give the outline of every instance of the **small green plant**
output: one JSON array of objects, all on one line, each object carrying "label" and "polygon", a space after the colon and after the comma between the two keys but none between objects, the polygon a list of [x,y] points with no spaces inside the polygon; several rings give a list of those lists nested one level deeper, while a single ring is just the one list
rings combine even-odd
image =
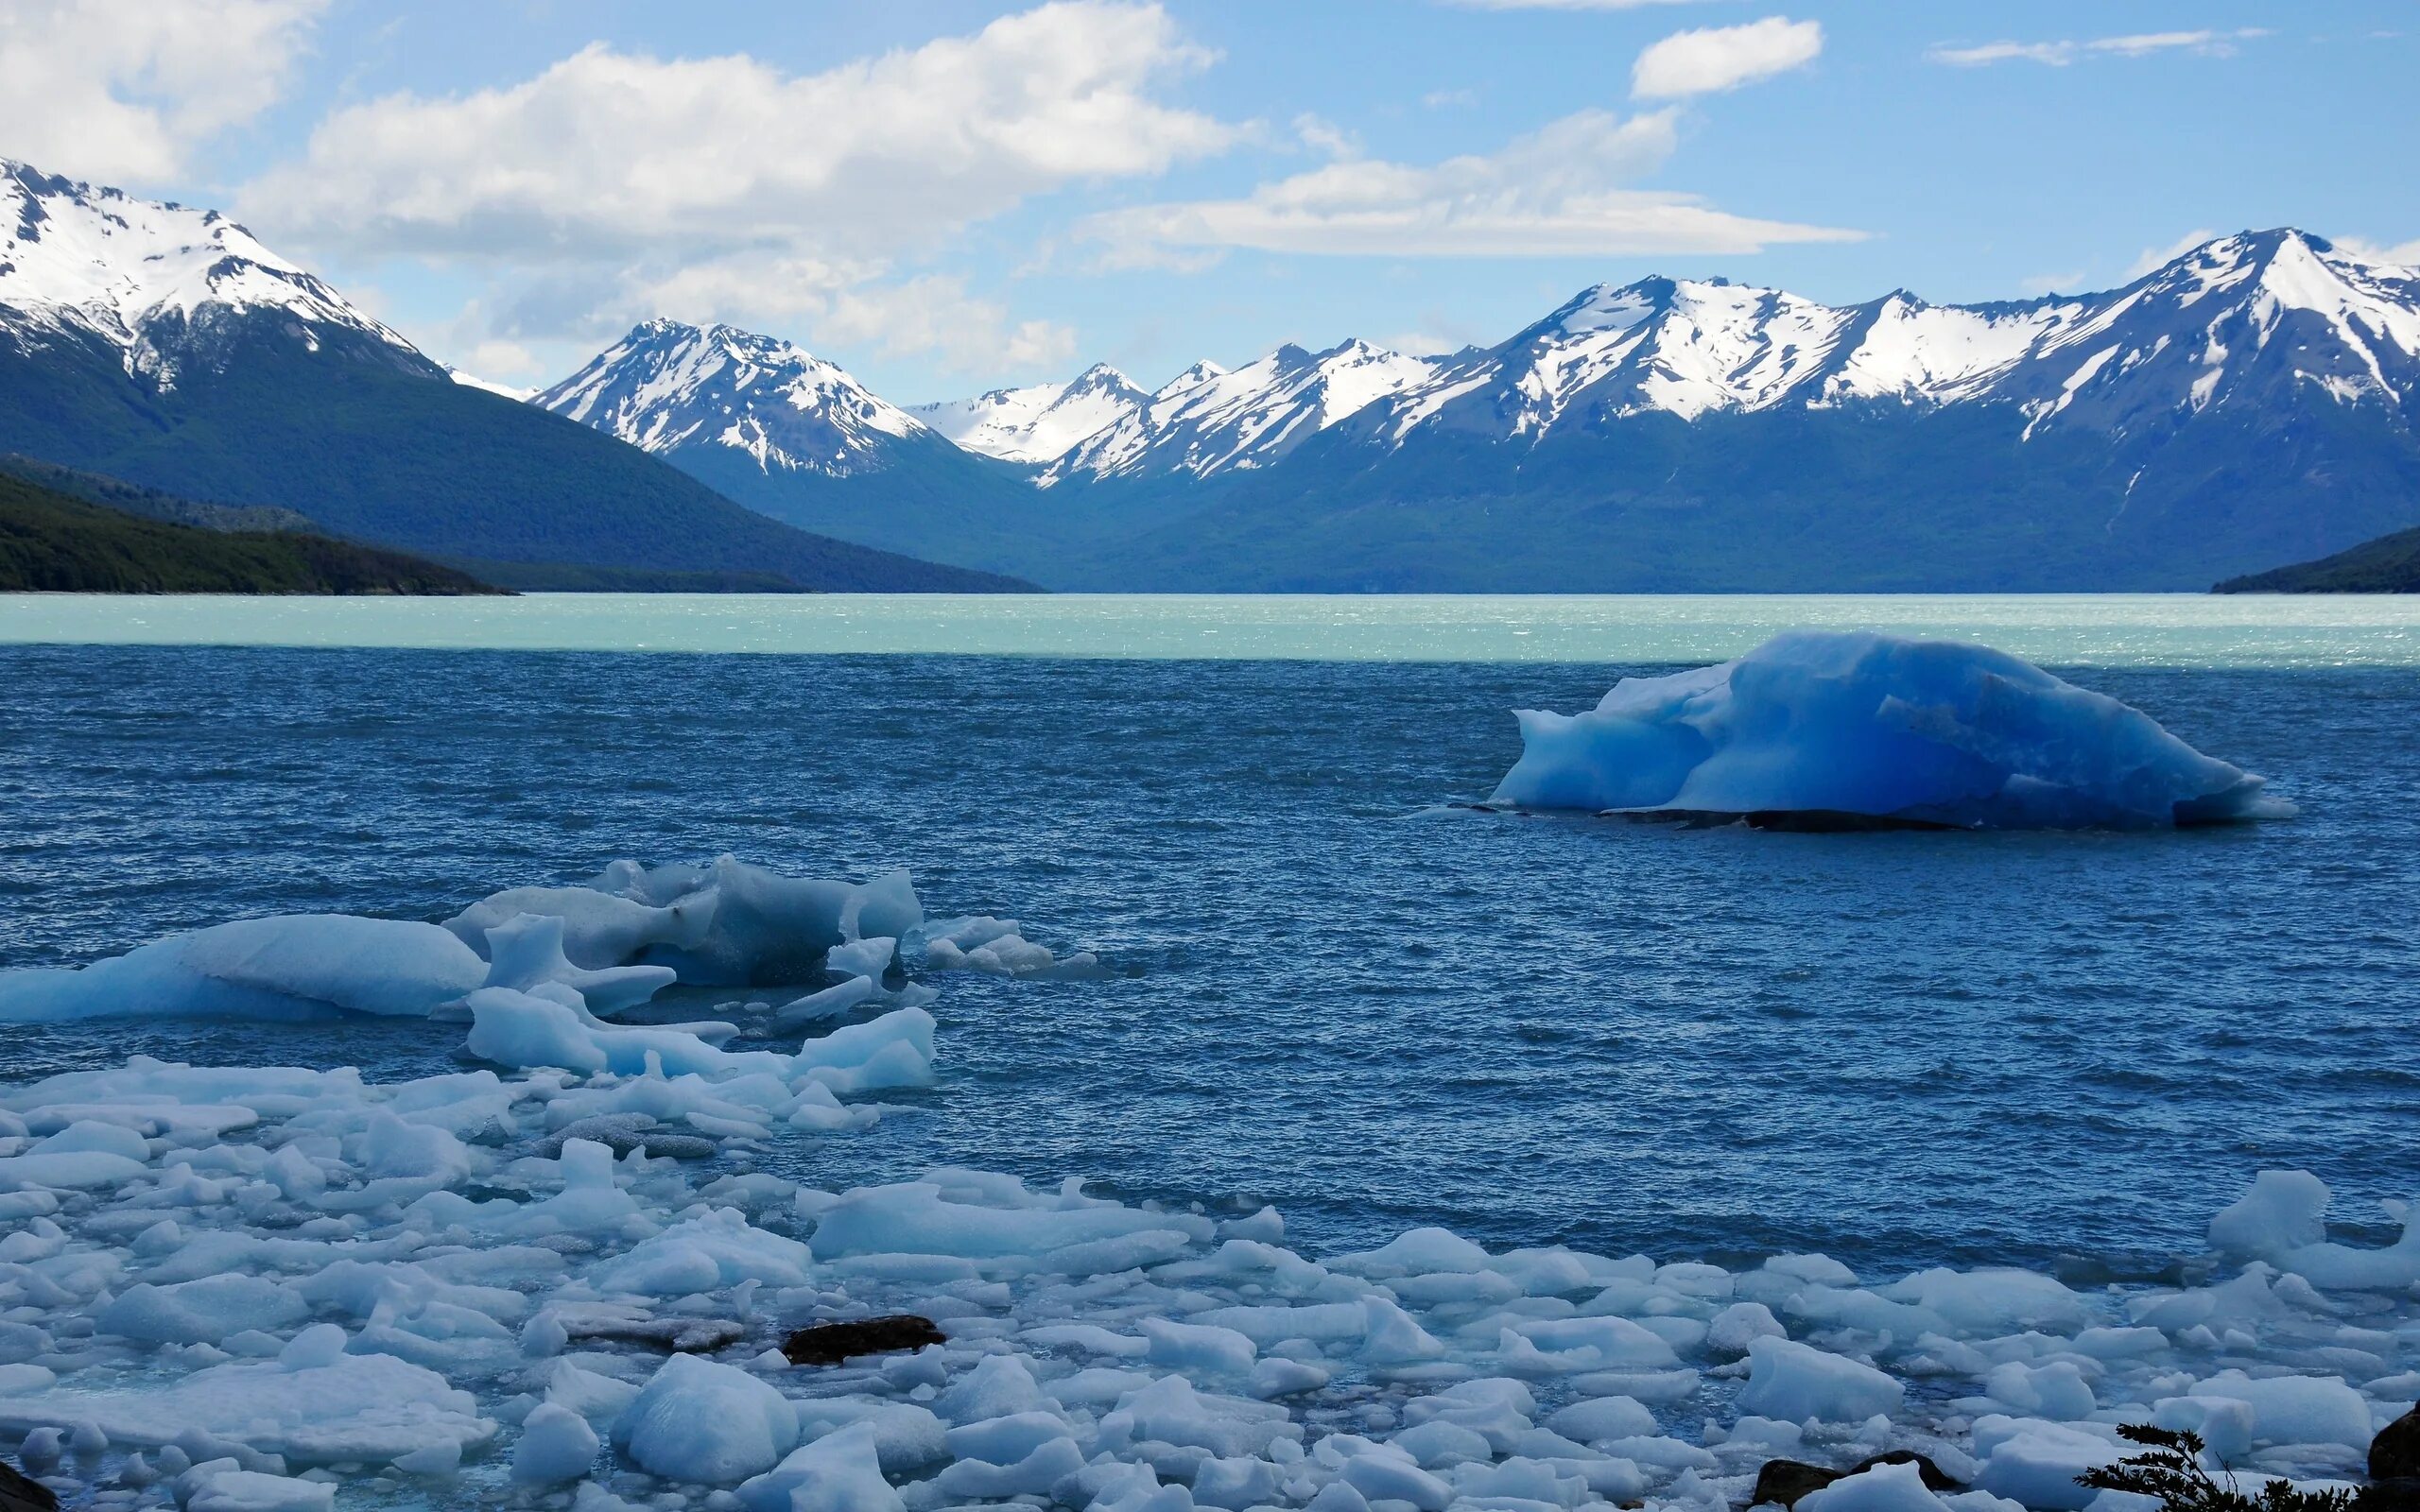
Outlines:
[{"label": "small green plant", "polygon": [[2359,1493],[2341,1489],[2313,1492],[2297,1490],[2282,1479],[2272,1479],[2255,1495],[2240,1490],[2231,1471],[2215,1477],[2200,1461],[2206,1445],[2195,1433],[2135,1424],[2118,1425],[2118,1435],[2147,1450],[2106,1467],[2088,1471],[2077,1478],[2083,1486],[2158,1497],[2163,1512],[2386,1512],[2385,1503],[2365,1488]]}]

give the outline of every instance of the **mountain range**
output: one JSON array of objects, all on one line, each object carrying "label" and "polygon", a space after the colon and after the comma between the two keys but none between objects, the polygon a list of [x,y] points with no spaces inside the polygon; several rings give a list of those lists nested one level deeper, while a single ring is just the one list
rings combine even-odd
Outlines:
[{"label": "mountain range", "polygon": [[[1104,366],[1063,385],[1004,389],[959,403],[897,408],[799,348],[734,331],[651,323],[536,402],[651,449],[733,497],[801,525],[905,552],[1014,572],[1059,588],[1591,591],[2201,589],[2219,577],[2339,550],[2420,520],[2420,273],[2363,260],[2296,230],[2215,238],[2118,290],[1979,305],[1934,305],[1902,290],[1850,307],[1720,280],[1651,279],[1590,288],[1501,342],[1445,355],[1402,355],[1354,339],[1317,352],[1289,345],[1232,371],[1202,362],[1150,394]],[[709,382],[668,381],[648,352],[741,352]],[[609,420],[588,396],[619,393]]]},{"label": "mountain range", "polygon": [[332,534],[473,565],[489,580],[600,570],[713,582],[737,574],[753,583],[832,589],[1001,589],[1020,584],[801,532],[739,507],[648,455],[525,404],[463,383],[306,269],[276,254],[221,213],[151,201],[0,161],[0,450],[198,500],[294,510]]},{"label": "mountain range", "polygon": [[1502,341],[1445,354],[1407,354],[1349,339],[1317,352],[1290,344],[1232,369],[1203,361],[1150,392],[1112,368],[946,404],[900,406],[795,343],[733,327],[652,318],[527,403],[451,371],[218,214],[142,200],[9,165],[0,175],[0,448],[190,497],[300,510],[327,530],[472,563],[776,575],[814,587],[1003,587],[1002,573],[1056,588],[1119,590],[1768,591],[2191,590],[2420,524],[2420,276],[2290,229],[2217,237],[2116,290],[1991,304],[1931,304],[1903,290],[1850,306],[1729,281],[1654,278],[1588,288]]}]

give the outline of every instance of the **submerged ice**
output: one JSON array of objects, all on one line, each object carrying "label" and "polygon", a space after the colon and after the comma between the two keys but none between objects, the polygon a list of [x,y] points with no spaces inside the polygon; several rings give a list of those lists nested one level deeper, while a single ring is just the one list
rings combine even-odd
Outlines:
[{"label": "submerged ice", "polygon": [[1980,828],[2164,827],[2283,816],[2292,808],[2263,792],[2263,780],[2195,750],[2140,712],[1988,647],[1863,633],[1809,631],[1779,635],[1737,661],[1665,677],[1623,679],[1593,710],[1577,714],[1519,711],[1524,750],[1491,801],[1522,807],[1685,815],[1831,817]]},{"label": "submerged ice", "polygon": [[[882,1092],[935,1079],[937,971],[1089,976],[1098,963],[1053,955],[998,919],[925,921],[906,879],[755,889],[736,912],[698,869],[622,868],[583,888],[513,889],[435,930],[476,964],[410,977],[437,1033],[462,1036],[475,1068],[381,1086],[346,1068],[195,1067],[147,1058],[0,1090],[0,1442],[60,1486],[116,1506],[251,1507],[452,1504],[757,1512],[926,1512],[1013,1503],[1090,1512],[1517,1512],[1736,1507],[1776,1456],[1846,1467],[1896,1449],[1925,1453],[1962,1488],[1937,1492],[1908,1466],[1877,1465],[1800,1503],[1817,1512],[2135,1511],[2074,1482],[2126,1452],[2122,1423],[2189,1427],[2238,1468],[2316,1485],[2358,1474],[2370,1435],[2420,1396],[2420,1224],[2383,1247],[2330,1238],[2328,1189],[2303,1173],[2270,1173],[2210,1223],[2209,1248],[2169,1285],[2083,1288],[2006,1267],[1865,1278],[1819,1254],[1737,1267],[1547,1246],[1496,1251],[1432,1227],[1361,1252],[1320,1255],[1290,1242],[1280,1212],[1107,1198],[971,1169],[838,1191],[761,1168],[775,1145],[875,1124]],[[224,955],[178,950],[123,1011],[379,1010],[375,973],[300,947],[283,921],[233,998]],[[644,1026],[611,1022],[664,977],[755,978],[771,960],[820,1005],[726,1005],[733,1022]],[[945,1342],[803,1368],[779,1348],[791,1329],[907,1313],[933,1320]],[[79,1014],[91,970],[42,977]],[[394,968],[451,957],[424,943],[371,962]]]}]

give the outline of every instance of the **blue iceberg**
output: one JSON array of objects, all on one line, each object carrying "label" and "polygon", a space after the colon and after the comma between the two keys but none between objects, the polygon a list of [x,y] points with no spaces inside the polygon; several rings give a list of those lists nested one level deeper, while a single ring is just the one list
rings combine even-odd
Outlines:
[{"label": "blue iceberg", "polygon": [[1722,816],[1785,827],[2158,828],[2290,816],[2292,805],[2264,793],[2264,779],[2197,751],[2142,713],[2116,699],[2076,687],[2019,659],[1980,645],[1851,632],[1786,632],[1735,662],[1664,677],[1623,679],[1592,712],[1518,712],[1525,749],[1490,801],[1506,806],[1686,816]]}]

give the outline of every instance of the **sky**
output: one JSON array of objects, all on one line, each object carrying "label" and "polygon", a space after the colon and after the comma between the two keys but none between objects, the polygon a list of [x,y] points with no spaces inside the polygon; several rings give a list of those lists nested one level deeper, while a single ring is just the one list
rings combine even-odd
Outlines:
[{"label": "sky", "polygon": [[723,321],[799,341],[903,404],[1066,376],[1102,360],[1153,387],[1203,356],[1235,367],[1288,340],[1321,349],[1353,336],[1420,352],[1499,340],[1589,285],[1658,274],[1758,283],[1844,304],[1902,289],[1945,303],[2115,286],[2208,234],[2290,224],[2393,261],[2420,262],[2420,0],[1966,3],[1962,0],[1070,0],[1025,6],[924,0],[0,0],[0,157],[230,214],[441,359],[498,382],[552,383],[647,317]]}]

